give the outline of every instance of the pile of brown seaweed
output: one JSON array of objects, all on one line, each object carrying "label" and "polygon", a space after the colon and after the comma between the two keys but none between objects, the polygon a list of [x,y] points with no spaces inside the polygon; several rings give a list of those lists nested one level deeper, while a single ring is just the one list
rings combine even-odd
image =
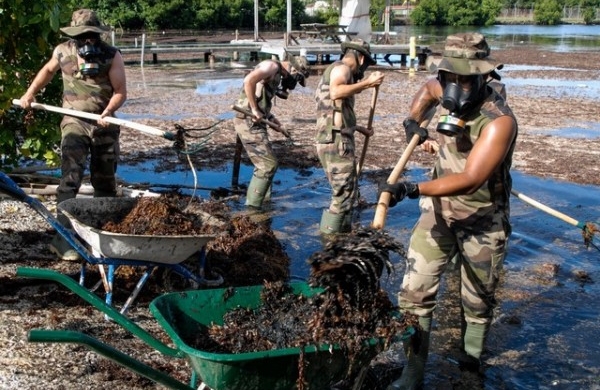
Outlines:
[{"label": "pile of brown seaweed", "polygon": [[225,276],[225,286],[239,286],[260,285],[264,283],[285,280],[289,279],[289,268],[291,260],[272,230],[267,224],[254,222],[248,215],[235,215],[230,218],[221,230],[218,236],[207,244],[207,258],[211,270]]},{"label": "pile of brown seaweed", "polygon": [[[282,245],[268,225],[254,222],[247,215],[232,215],[227,205],[219,201],[193,199],[175,192],[162,194],[158,197],[140,197],[132,209],[123,215],[114,215],[100,228],[106,231],[125,234],[148,235],[202,235],[211,234],[216,236],[206,245],[206,270],[208,274],[215,273],[223,276],[225,286],[234,286],[257,285],[269,281],[286,280],[289,276],[289,268],[290,260]],[[182,289],[186,287],[185,279],[167,283],[172,287],[179,284]],[[130,267],[120,267],[120,275],[137,272]],[[192,268],[198,265],[195,257],[184,263]]]},{"label": "pile of brown seaweed", "polygon": [[102,226],[102,229],[109,232],[136,235],[154,235],[158,236],[181,235],[200,235],[209,233],[212,229],[210,225],[204,224],[200,214],[188,213],[183,211],[187,204],[185,199],[181,196],[173,194],[162,194],[158,197],[140,197],[134,206],[126,215],[118,216],[108,221]]},{"label": "pile of brown seaweed", "polygon": [[[283,282],[265,283],[261,297],[262,306],[257,309],[238,308],[229,312],[223,317],[224,325],[213,325],[206,334],[199,333],[191,346],[200,350],[217,353],[235,353],[264,351],[292,347],[302,347],[310,345],[338,345],[344,350],[351,363],[348,368],[348,378],[352,378],[360,367],[352,367],[354,357],[364,356],[365,349],[373,348],[366,342],[377,338],[380,342],[378,347],[382,352],[399,335],[403,334],[412,326],[417,326],[416,318],[407,314],[401,316],[380,286],[380,278],[384,268],[391,272],[389,256],[391,251],[404,255],[403,248],[383,231],[359,228],[352,233],[330,241],[321,252],[313,254],[308,261],[311,267],[310,285],[322,291],[311,297],[291,293],[289,285]],[[297,384],[299,389],[304,388],[301,374]],[[301,365],[299,373],[305,369]]]}]

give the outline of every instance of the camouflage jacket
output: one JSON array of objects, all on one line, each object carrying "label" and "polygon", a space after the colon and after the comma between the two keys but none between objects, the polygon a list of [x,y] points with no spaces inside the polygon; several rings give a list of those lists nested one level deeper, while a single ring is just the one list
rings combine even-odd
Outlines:
[{"label": "camouflage jacket", "polygon": [[99,59],[99,74],[94,76],[85,76],[81,74],[78,64],[77,45],[75,40],[72,39],[57,46],[54,50],[53,56],[57,59],[61,67],[63,82],[63,107],[91,113],[100,114],[107,106],[112,96],[114,91],[109,79],[109,70],[117,49],[103,42],[100,43],[102,53]]},{"label": "camouflage jacket", "polygon": [[[489,87],[490,95],[485,99],[480,108],[465,118],[466,124],[465,132],[456,137],[441,136],[439,156],[435,165],[432,178],[442,177],[449,174],[463,172],[469,155],[482,130],[492,121],[501,116],[508,115],[516,119],[506,101],[498,91]],[[509,200],[512,183],[510,171],[516,139],[515,137],[504,160],[496,169],[488,180],[474,194],[444,197],[439,199],[444,217],[452,221],[472,220],[475,213],[482,217],[500,211],[509,212]]]},{"label": "camouflage jacket", "polygon": [[315,98],[317,105],[317,130],[316,139],[318,143],[329,143],[333,142],[332,130],[343,130],[334,127],[334,116],[336,112],[342,114],[343,128],[353,128],[356,124],[356,118],[354,110],[354,106],[355,100],[354,96],[343,99],[340,106],[336,106],[334,101],[330,97],[330,76],[333,69],[337,66],[343,65],[341,61],[337,61],[330,65],[325,71],[318,84],[315,94]]},{"label": "camouflage jacket", "polygon": [[[275,96],[277,90],[281,82],[282,74],[282,66],[280,62],[272,60],[278,64],[278,72],[268,81],[263,80],[257,84],[256,91],[256,99],[258,106],[263,113],[266,119],[269,117],[273,104],[272,102]],[[240,95],[237,101],[238,106],[249,109],[249,104],[244,87],[242,87]]]}]

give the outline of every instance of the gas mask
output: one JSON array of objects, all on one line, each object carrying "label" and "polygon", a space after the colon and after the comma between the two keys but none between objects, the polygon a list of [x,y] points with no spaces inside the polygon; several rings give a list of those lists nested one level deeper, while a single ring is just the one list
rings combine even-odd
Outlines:
[{"label": "gas mask", "polygon": [[361,65],[358,69],[356,73],[354,75],[354,81],[357,82],[363,79],[364,77],[367,66],[365,66]]},{"label": "gas mask", "polygon": [[[461,117],[467,114],[481,102],[482,94],[485,83],[482,75],[461,76],[441,71],[438,73],[438,79],[443,89],[442,106],[449,111],[448,115],[441,116],[437,126],[436,131],[448,136],[457,136],[465,127],[465,122]],[[470,83],[470,88],[466,91],[462,85]]]},{"label": "gas mask", "polygon": [[[357,82],[363,79],[364,78],[365,72],[369,65],[366,60],[366,59],[363,58],[363,63],[358,67],[357,71],[354,75],[354,81]],[[356,60],[358,64],[358,56],[356,53]]]},{"label": "gas mask", "polygon": [[287,99],[289,94],[288,90],[293,90],[297,84],[304,86],[305,84],[305,76],[301,73],[293,73],[295,74],[288,73],[288,75],[282,78],[280,87],[276,92],[277,96],[283,99]]},{"label": "gas mask", "polygon": [[[99,58],[102,52],[99,46],[100,39],[99,34],[90,33],[92,34],[85,34],[76,37],[77,45],[78,48],[77,53],[85,62],[80,65],[80,71],[83,76],[93,76],[98,74],[100,66],[99,63]],[[93,44],[90,40],[94,40]]]}]

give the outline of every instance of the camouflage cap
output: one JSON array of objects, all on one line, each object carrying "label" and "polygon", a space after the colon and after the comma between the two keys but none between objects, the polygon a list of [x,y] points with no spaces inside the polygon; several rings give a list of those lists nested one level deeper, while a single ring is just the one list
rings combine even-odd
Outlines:
[{"label": "camouflage cap", "polygon": [[492,73],[497,69],[501,69],[503,65],[499,62],[489,57],[490,49],[483,35],[479,33],[464,33],[451,35],[447,37],[444,50],[441,59],[433,59],[428,62],[430,69],[435,70],[441,70],[460,75],[484,75]]},{"label": "camouflage cap", "polygon": [[341,44],[341,51],[345,54],[348,49],[352,49],[357,51],[361,53],[365,58],[367,62],[367,65],[376,65],[376,60],[372,57],[369,43],[368,43],[361,39],[354,39],[356,40],[346,41]]},{"label": "camouflage cap", "polygon": [[292,68],[296,70],[297,72],[303,76],[299,82],[302,87],[305,87],[306,81],[305,83],[305,78],[308,78],[310,69],[309,62],[305,56],[289,56],[287,60],[290,64]]},{"label": "camouflage cap", "polygon": [[97,15],[94,11],[87,9],[81,9],[73,12],[70,27],[66,27],[59,29],[65,34],[72,37],[90,32],[102,34],[110,31],[110,27],[102,25]]},{"label": "camouflage cap", "polygon": [[304,56],[290,56],[288,60],[293,68],[298,72],[301,73],[306,77],[308,77],[310,69],[310,66],[308,61],[306,57]]}]

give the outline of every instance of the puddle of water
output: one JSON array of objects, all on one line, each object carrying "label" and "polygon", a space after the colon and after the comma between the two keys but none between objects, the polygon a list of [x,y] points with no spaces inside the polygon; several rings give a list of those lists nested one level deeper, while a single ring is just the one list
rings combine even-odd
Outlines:
[{"label": "puddle of water", "polygon": [[[560,79],[523,78],[516,78],[506,77],[501,80],[510,89],[511,93],[519,93],[519,87],[526,87],[539,89],[539,93],[544,96],[565,97],[579,97],[592,98],[596,99],[600,98],[600,81],[596,80],[582,80],[572,81]],[[531,93],[531,90],[526,93]]]},{"label": "puddle of water", "polygon": [[128,113],[120,111],[116,114],[116,118],[131,121],[135,121],[149,119],[157,119],[167,121],[178,121],[187,118],[196,118],[198,114],[190,113],[184,113],[164,115],[164,114],[145,113],[141,112],[132,113]]},{"label": "puddle of water", "polygon": [[590,122],[582,122],[574,126],[556,129],[540,131],[533,130],[532,133],[536,134],[545,135],[550,135],[557,136],[565,138],[582,139],[591,139],[600,137],[600,123]]},{"label": "puddle of water", "polygon": [[505,74],[505,72],[516,71],[557,71],[566,70],[574,72],[587,72],[584,70],[559,67],[549,66],[526,65],[518,64],[505,64],[502,70],[502,74]]},{"label": "puddle of water", "polygon": [[232,78],[228,79],[209,79],[199,80],[196,86],[195,93],[201,95],[215,95],[224,94],[232,90],[241,88],[242,82],[242,78]]}]

